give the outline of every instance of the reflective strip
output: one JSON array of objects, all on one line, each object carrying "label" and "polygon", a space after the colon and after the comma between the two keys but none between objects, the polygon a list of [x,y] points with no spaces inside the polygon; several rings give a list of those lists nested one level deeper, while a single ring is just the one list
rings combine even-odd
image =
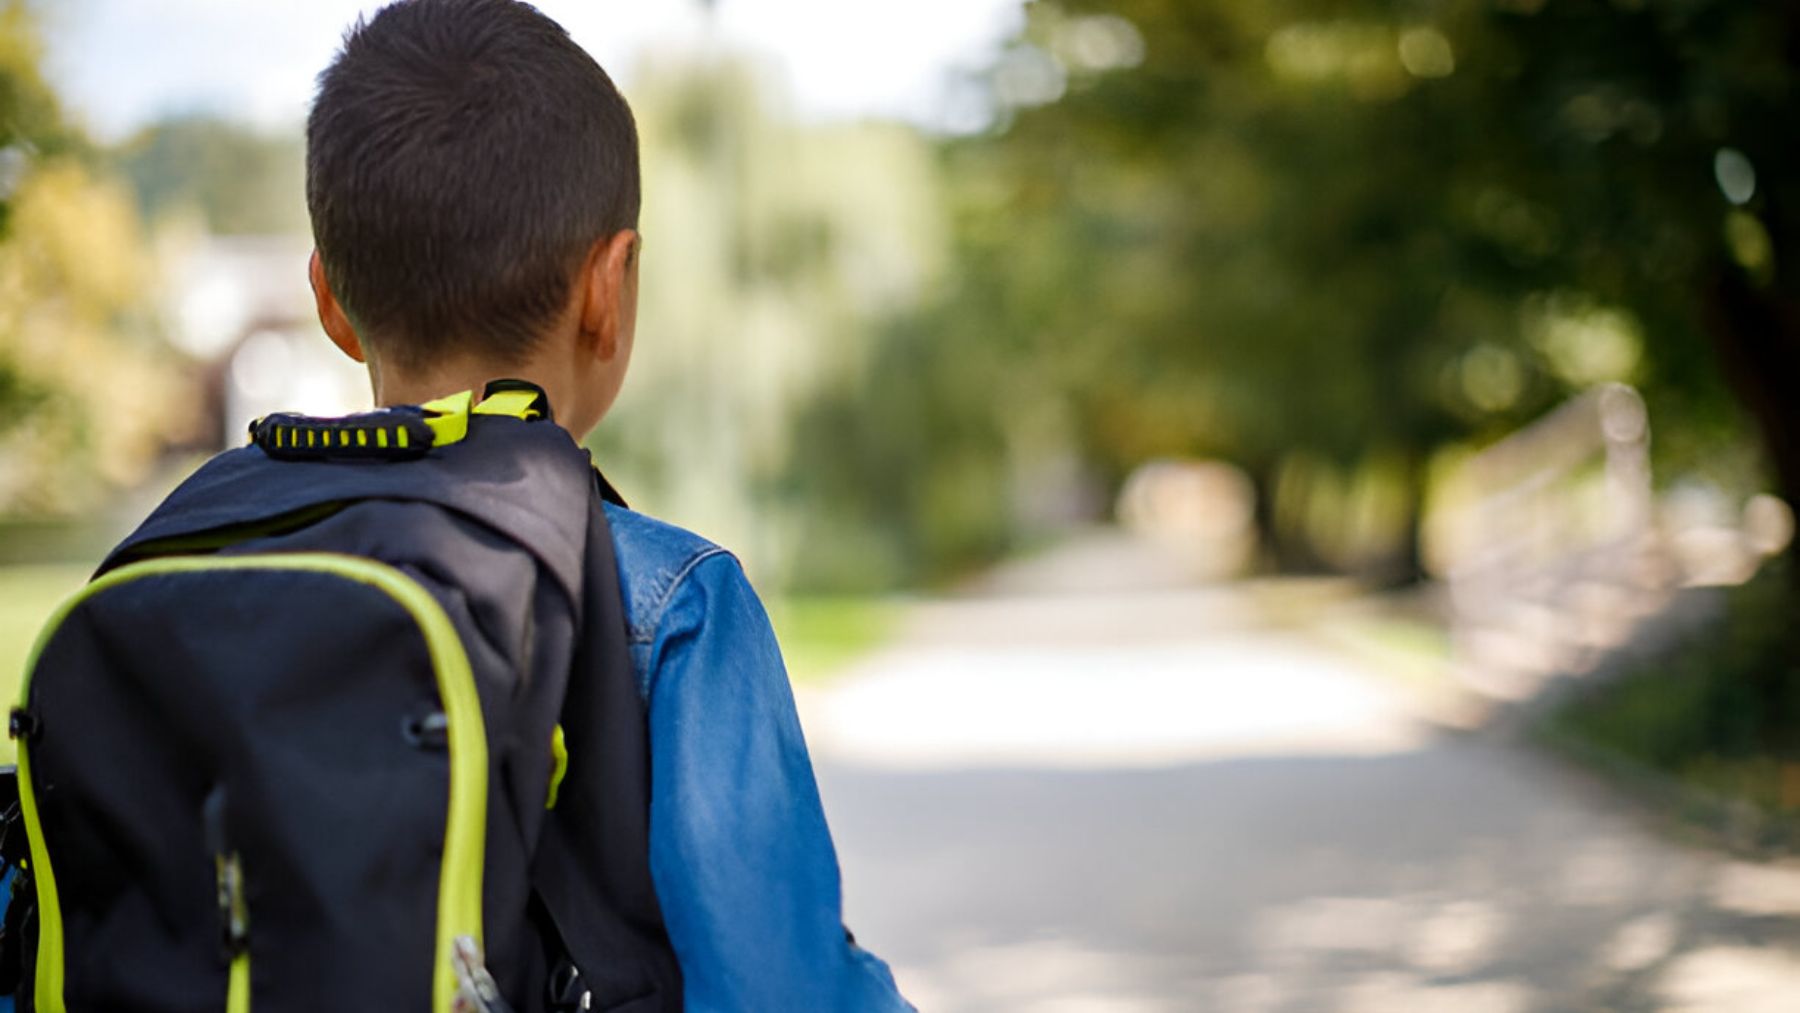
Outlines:
[{"label": "reflective strip", "polygon": [[360,429],[356,431],[357,441],[358,447],[366,447],[368,443],[368,434],[366,430]]},{"label": "reflective strip", "polygon": [[557,802],[560,786],[566,774],[568,765],[568,755],[563,727],[558,724],[553,727],[551,739],[552,768],[545,807],[552,810]]},{"label": "reflective strip", "polygon": [[386,428],[376,430],[377,445],[383,449],[388,446],[388,436]]},{"label": "reflective strip", "polygon": [[525,420],[541,417],[541,412],[534,407],[540,396],[536,391],[522,390],[502,390],[484,399],[472,409],[477,414],[507,416]]},{"label": "reflective strip", "polygon": [[399,426],[395,428],[396,436],[396,445],[401,448],[406,448],[409,443],[408,430],[403,426]]},{"label": "reflective strip", "polygon": [[[58,606],[35,642],[20,684],[18,706],[29,711],[31,683],[43,651],[75,607],[105,590],[140,578],[180,573],[257,570],[325,573],[376,588],[391,597],[409,613],[422,631],[447,720],[450,786],[438,897],[432,1013],[453,1013],[458,983],[454,965],[455,943],[460,935],[483,940],[482,899],[488,778],[487,742],[478,692],[463,643],[441,605],[423,586],[393,567],[371,559],[332,553],[286,553],[221,557],[163,557],[132,564],[102,575]],[[64,996],[65,979],[64,931],[54,871],[45,841],[32,778],[28,737],[17,740],[18,783],[39,904],[39,935],[34,984],[35,1008],[42,1013],[67,1013]],[[249,999],[248,954],[232,962],[227,1013],[247,1013]]]}]

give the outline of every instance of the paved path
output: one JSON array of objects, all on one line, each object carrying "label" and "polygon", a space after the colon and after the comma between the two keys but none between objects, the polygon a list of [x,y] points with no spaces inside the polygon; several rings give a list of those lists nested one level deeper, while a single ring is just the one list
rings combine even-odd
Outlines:
[{"label": "paved path", "polygon": [[1800,869],[1750,864],[1677,843],[1578,773],[1487,736],[1441,732],[1417,718],[1406,697],[1296,631],[1268,628],[1241,592],[1223,591],[996,598],[924,606],[900,641],[801,703],[846,874],[848,917],[859,938],[892,962],[906,991],[924,1010],[1125,1013],[1188,1010],[1255,1011],[1800,1010]]}]

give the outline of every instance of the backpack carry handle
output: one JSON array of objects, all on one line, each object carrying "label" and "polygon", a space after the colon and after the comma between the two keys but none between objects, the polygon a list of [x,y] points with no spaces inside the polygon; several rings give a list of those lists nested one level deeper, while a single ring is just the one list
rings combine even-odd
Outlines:
[{"label": "backpack carry handle", "polygon": [[338,417],[316,417],[290,412],[276,413],[254,420],[249,427],[249,441],[273,458],[281,460],[414,460],[434,449],[459,442],[467,437],[470,415],[508,416],[525,421],[552,419],[547,395],[539,386],[520,379],[500,379],[488,383],[479,402],[466,390],[415,406],[390,407]]},{"label": "backpack carry handle", "polygon": [[320,418],[293,413],[275,413],[255,420],[250,427],[250,441],[271,457],[282,460],[360,459],[397,461],[421,458],[436,444],[436,435],[426,415],[417,409],[392,408],[340,417]]}]

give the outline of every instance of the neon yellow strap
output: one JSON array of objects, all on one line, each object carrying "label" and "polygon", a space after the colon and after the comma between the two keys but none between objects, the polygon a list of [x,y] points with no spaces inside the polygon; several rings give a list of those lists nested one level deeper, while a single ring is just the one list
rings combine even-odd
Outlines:
[{"label": "neon yellow strap", "polygon": [[489,396],[476,405],[473,410],[476,414],[508,416],[524,420],[529,420],[541,417],[541,412],[535,407],[540,395],[534,391],[520,390],[503,390]]},{"label": "neon yellow strap", "polygon": [[472,391],[466,390],[427,402],[419,406],[425,411],[425,420],[434,433],[434,446],[444,446],[458,442],[466,437],[473,396]]},{"label": "neon yellow strap", "polygon": [[[21,736],[16,743],[17,774],[21,808],[27,826],[30,857],[38,903],[38,949],[33,986],[34,1007],[42,1013],[66,1013],[63,994],[64,963],[62,949],[62,924],[57,885],[41,831],[41,818],[37,809],[27,737]],[[28,665],[20,693],[20,706],[28,699],[27,692],[33,664]]]},{"label": "neon yellow strap", "polygon": [[230,962],[229,971],[226,1013],[250,1013],[250,957],[247,951],[235,955]]},{"label": "neon yellow strap", "polygon": [[546,810],[555,808],[558,797],[560,786],[567,772],[568,758],[564,731],[561,725],[557,724],[553,728],[551,743],[552,768],[545,806]]}]

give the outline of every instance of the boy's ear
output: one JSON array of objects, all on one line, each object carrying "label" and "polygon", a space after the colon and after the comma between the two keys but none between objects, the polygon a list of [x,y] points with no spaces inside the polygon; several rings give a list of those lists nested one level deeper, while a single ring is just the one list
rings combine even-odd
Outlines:
[{"label": "boy's ear", "polygon": [[595,244],[583,265],[582,276],[583,293],[580,311],[580,326],[583,337],[596,342],[596,351],[602,360],[610,361],[618,354],[627,308],[624,302],[635,295],[637,256],[639,233],[633,229],[623,229]]},{"label": "boy's ear", "polygon": [[366,363],[366,354],[358,335],[331,289],[323,267],[319,252],[315,249],[311,256],[308,269],[309,279],[314,295],[319,320],[328,337],[347,356],[359,363]]}]

